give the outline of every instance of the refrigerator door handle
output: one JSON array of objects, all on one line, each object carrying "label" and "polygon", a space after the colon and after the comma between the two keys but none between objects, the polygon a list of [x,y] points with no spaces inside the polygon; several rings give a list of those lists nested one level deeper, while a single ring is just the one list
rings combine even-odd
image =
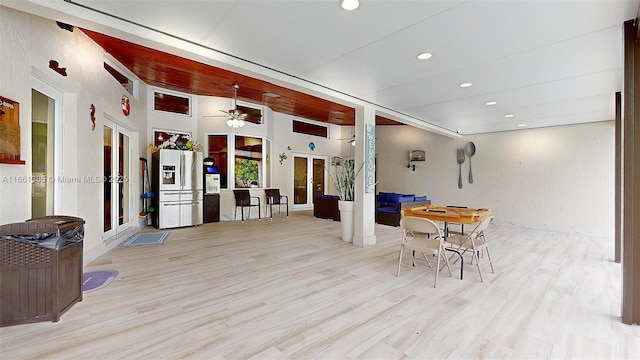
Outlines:
[{"label": "refrigerator door handle", "polygon": [[180,155],[180,159],[181,177],[181,187],[184,187],[185,185],[185,156],[182,152]]}]

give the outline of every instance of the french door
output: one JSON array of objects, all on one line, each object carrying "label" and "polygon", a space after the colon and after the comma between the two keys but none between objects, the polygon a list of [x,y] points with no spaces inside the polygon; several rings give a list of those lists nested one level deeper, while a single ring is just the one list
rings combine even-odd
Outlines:
[{"label": "french door", "polygon": [[325,187],[325,172],[327,157],[304,154],[294,154],[294,177],[293,175],[294,184],[293,188],[294,194],[293,208],[312,208],[315,195],[323,194]]},{"label": "french door", "polygon": [[131,168],[132,164],[131,157],[131,133],[121,126],[112,121],[105,119],[105,123],[103,128],[104,134],[103,138],[104,164],[103,186],[104,198],[104,234],[103,239],[108,239],[131,226],[133,221],[130,180],[131,182]]}]

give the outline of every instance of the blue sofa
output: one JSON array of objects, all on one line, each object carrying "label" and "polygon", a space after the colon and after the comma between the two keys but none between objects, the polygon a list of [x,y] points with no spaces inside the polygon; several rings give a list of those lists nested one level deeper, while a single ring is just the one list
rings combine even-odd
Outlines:
[{"label": "blue sofa", "polygon": [[402,209],[410,208],[416,206],[427,205],[431,203],[426,196],[415,196],[415,194],[402,194],[386,192],[379,192],[376,197],[376,223],[394,226],[399,226],[399,223],[402,216]]}]

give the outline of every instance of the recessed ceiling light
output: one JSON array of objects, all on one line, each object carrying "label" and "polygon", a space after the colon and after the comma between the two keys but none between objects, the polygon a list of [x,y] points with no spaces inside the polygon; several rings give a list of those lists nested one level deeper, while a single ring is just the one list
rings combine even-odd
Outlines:
[{"label": "recessed ceiling light", "polygon": [[507,114],[503,117],[508,118],[512,118],[516,115],[511,114]]},{"label": "recessed ceiling light", "polygon": [[497,102],[495,101],[490,101],[486,102],[486,105],[488,106],[492,106],[497,104]]},{"label": "recessed ceiling light", "polygon": [[468,83],[468,82],[466,83],[461,83],[459,86],[462,88],[467,88],[473,85],[471,84],[473,83]]},{"label": "recessed ceiling light", "polygon": [[264,92],[266,93],[263,93],[263,96],[271,98],[276,98],[280,97],[280,95],[275,93],[268,92]]},{"label": "recessed ceiling light", "polygon": [[417,58],[421,60],[425,60],[431,58],[432,56],[432,54],[428,52],[424,52],[417,55]]},{"label": "recessed ceiling light", "polygon": [[349,11],[357,9],[359,6],[359,1],[357,0],[342,0],[341,3],[341,7],[344,9]]},{"label": "recessed ceiling light", "polygon": [[516,125],[519,127],[524,127],[527,125],[523,123]]}]

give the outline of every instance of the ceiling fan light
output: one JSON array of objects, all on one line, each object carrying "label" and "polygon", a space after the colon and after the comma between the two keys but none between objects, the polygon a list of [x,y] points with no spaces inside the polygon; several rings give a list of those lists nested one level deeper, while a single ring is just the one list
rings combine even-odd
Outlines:
[{"label": "ceiling fan light", "polygon": [[235,117],[232,119],[230,119],[226,121],[226,125],[232,128],[239,128],[244,126],[245,124],[245,122],[241,119],[235,118]]},{"label": "ceiling fan light", "polygon": [[359,1],[357,0],[342,0],[341,3],[341,7],[346,10],[351,11],[357,9],[359,6]]}]

